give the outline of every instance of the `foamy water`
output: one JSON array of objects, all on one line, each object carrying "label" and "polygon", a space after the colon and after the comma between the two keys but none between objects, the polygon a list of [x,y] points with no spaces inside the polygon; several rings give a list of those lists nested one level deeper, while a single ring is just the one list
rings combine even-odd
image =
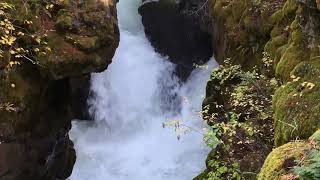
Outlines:
[{"label": "foamy water", "polygon": [[[118,13],[121,38],[120,44],[112,63],[105,72],[92,75],[92,85],[91,89],[95,95],[88,102],[93,106],[90,110],[95,118],[95,122],[74,122],[70,135],[75,144],[75,148],[77,152],[77,162],[70,180],[190,180],[202,171],[205,166],[205,159],[209,150],[203,142],[203,136],[201,132],[204,125],[201,119],[198,115],[205,92],[205,86],[215,62],[210,61],[207,68],[195,70],[185,84],[181,84],[173,74],[174,66],[154,51],[144,34],[140,16],[137,11],[140,4],[139,0],[121,0],[118,4]],[[163,128],[163,123],[173,120],[178,120],[194,129],[181,136],[179,141],[177,135],[173,127]]]}]

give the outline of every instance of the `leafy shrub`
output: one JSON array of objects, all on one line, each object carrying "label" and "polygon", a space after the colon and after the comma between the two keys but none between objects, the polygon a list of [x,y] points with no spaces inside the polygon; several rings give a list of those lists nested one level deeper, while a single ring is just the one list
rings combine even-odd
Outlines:
[{"label": "leafy shrub", "polygon": [[[29,61],[34,64],[38,64],[36,59],[36,55],[41,53],[44,54],[51,50],[46,41],[46,33],[39,33],[34,31],[37,25],[34,24],[33,20],[26,15],[21,15],[21,16],[17,14],[20,9],[16,9],[15,5],[11,3],[0,3],[0,70],[3,71],[8,70],[14,67],[14,66],[22,64],[25,60]],[[43,4],[43,9],[47,9],[46,12],[53,8],[53,5],[48,5]],[[31,1],[31,4],[36,2]],[[39,1],[38,4],[42,5]],[[38,16],[35,14],[36,18]]]},{"label": "leafy shrub", "polygon": [[[272,149],[273,145],[273,112],[271,106],[272,100],[272,96],[279,83],[275,78],[265,76],[261,74],[255,68],[252,72],[243,71],[241,66],[237,65],[232,65],[228,59],[218,68],[213,71],[207,87],[207,96],[203,105],[203,117],[212,128],[209,132],[205,139],[210,147],[217,147],[212,152],[207,161],[207,169],[201,179],[254,179],[256,176],[266,157]],[[219,142],[218,146],[214,144]]]},{"label": "leafy shrub", "polygon": [[305,165],[300,167],[296,167],[295,170],[295,174],[297,174],[299,178],[299,179],[306,180],[311,180],[320,179],[320,151],[318,150],[316,150],[311,153],[308,161],[304,163],[307,165]]},{"label": "leafy shrub", "polygon": [[304,159],[300,162],[297,162],[298,165],[294,168],[294,174],[298,176],[296,177],[303,180],[311,180],[320,179],[320,130],[318,130],[314,135],[309,138],[309,144],[313,147],[311,151],[309,152],[307,157],[303,158]]}]

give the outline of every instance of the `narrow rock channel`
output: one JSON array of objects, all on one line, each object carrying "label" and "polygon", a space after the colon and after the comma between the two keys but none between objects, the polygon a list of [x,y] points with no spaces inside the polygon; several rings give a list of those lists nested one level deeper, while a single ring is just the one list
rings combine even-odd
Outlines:
[{"label": "narrow rock channel", "polygon": [[[76,180],[122,180],[126,179],[135,180],[149,179],[156,180],[184,180],[191,179],[199,174],[205,167],[204,162],[209,150],[204,143],[202,131],[205,125],[199,116],[202,101],[205,94],[205,87],[213,66],[215,66],[214,60],[210,61],[205,67],[194,70],[186,82],[181,83],[174,74],[175,66],[164,57],[155,52],[145,36],[138,9],[141,2],[137,0],[121,0],[118,4],[118,14],[121,38],[120,44],[112,63],[105,72],[92,75],[91,90],[94,95],[88,102],[92,106],[90,110],[95,120],[94,122],[74,122],[70,135],[75,144],[75,148],[77,152],[77,161],[71,179]],[[178,133],[173,126],[163,128],[163,124],[180,121],[181,126]]]}]

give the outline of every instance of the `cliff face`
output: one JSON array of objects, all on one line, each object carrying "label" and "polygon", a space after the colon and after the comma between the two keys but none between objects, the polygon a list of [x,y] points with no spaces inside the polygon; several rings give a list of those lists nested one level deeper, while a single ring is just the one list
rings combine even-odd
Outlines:
[{"label": "cliff face", "polygon": [[72,105],[80,101],[76,94],[88,95],[81,85],[89,82],[88,73],[104,71],[110,63],[119,42],[119,34],[116,13],[115,2],[111,0],[100,1],[96,0],[81,1],[76,0],[72,1],[27,1],[23,3],[18,0],[8,2],[8,8],[5,3],[1,3],[0,23],[13,19],[12,23],[15,28],[7,32],[5,26],[1,24],[0,37],[10,36],[14,38],[12,43],[1,41],[0,84],[1,89],[0,96],[0,142],[0,177],[4,180],[38,179],[45,180],[66,179],[71,173],[76,157],[73,145],[68,136],[68,132],[71,126],[71,120],[79,115],[74,111]]},{"label": "cliff face", "polygon": [[[273,145],[272,135],[274,137],[274,146],[280,146],[297,139],[306,139],[314,133],[320,126],[320,96],[319,81],[320,63],[319,56],[320,20],[319,1],[287,0],[276,1],[270,0],[259,1],[231,0],[210,0],[206,6],[210,9],[210,16],[213,24],[212,31],[214,46],[213,44],[216,59],[219,63],[224,64],[224,60],[228,58],[231,64],[240,64],[242,70],[256,72],[271,79],[277,79],[281,86],[266,94],[273,96],[272,101],[267,107],[265,103],[263,107],[273,109],[272,121],[265,121],[265,125],[271,122],[271,127],[272,136],[268,136],[267,130],[262,131],[263,136],[258,140],[264,142],[268,146]],[[237,169],[247,179],[255,179],[264,160],[257,162],[255,145],[249,150],[245,156],[235,156],[231,158],[220,158],[228,155],[240,146],[234,146],[224,139],[229,135],[221,135],[222,141],[230,149],[224,150],[219,149],[209,155],[207,162],[208,169],[199,178],[209,177],[211,172],[217,172],[221,166],[212,165],[213,161],[218,161],[229,168]],[[217,82],[217,71],[213,71],[212,78],[208,83],[206,98],[204,102],[204,111],[210,114],[225,114],[221,111],[220,104],[224,111],[238,111],[230,101],[233,97],[232,93],[239,93],[239,87],[243,87],[244,79],[238,71],[234,77],[228,76],[226,83],[221,86],[221,79]],[[293,173],[291,169],[282,164],[288,162],[282,158],[278,171],[278,176],[265,175],[268,168],[265,168],[261,179],[279,179],[283,176]],[[246,109],[239,118],[241,122],[256,129],[254,118],[242,119],[243,114],[251,109]],[[288,147],[292,148],[291,143],[278,149],[278,154],[284,153]],[[271,150],[269,146],[261,155],[263,160]],[[266,60],[271,61],[271,70],[266,70]],[[248,135],[241,136],[241,138],[256,141]],[[265,166],[274,166],[270,159]],[[230,167],[232,163],[236,163],[238,168]],[[252,159],[246,163],[241,163],[248,158]],[[222,122],[231,125],[231,120]],[[239,130],[236,130],[235,139],[239,134]],[[271,137],[272,144],[266,142]],[[249,175],[241,172],[254,172]],[[223,172],[225,178],[229,171]],[[255,161],[254,166],[247,165]],[[301,160],[299,156],[293,160]],[[253,81],[258,83],[261,79]],[[263,91],[264,86],[259,85]],[[220,71],[224,71],[224,65]],[[261,94],[258,90],[255,94]]]},{"label": "cliff face", "polygon": [[[309,112],[308,116],[304,115],[298,109],[304,110],[303,106],[316,108],[315,104],[319,104],[317,84],[319,58],[319,30],[320,18],[317,6],[316,1],[300,2],[294,0],[282,1],[269,1],[265,0],[258,4],[248,1],[249,5],[241,1],[211,1],[211,11],[214,23],[219,23],[222,25],[213,28],[224,29],[224,31],[215,35],[216,43],[221,36],[225,39],[222,44],[225,50],[217,52],[217,60],[221,62],[225,57],[229,57],[233,63],[240,64],[246,68],[252,65],[260,66],[264,63],[262,60],[262,52],[267,53],[274,63],[275,76],[281,80],[283,85],[276,93],[273,104],[275,112],[276,132],[276,144],[280,145],[297,137],[307,138],[320,126],[317,121],[311,119],[320,117],[314,112]],[[291,128],[285,126],[281,121],[292,124],[293,119],[297,120],[298,128],[295,135],[290,135]],[[300,101],[304,102],[302,106],[298,104],[294,107],[290,107],[289,104]],[[303,82],[306,82],[315,87],[309,89],[303,86]],[[297,93],[302,96],[293,97],[291,96]],[[239,26],[241,26],[234,32],[232,31]],[[304,122],[311,122],[311,126]],[[234,33],[239,33],[236,37]],[[298,118],[301,116],[304,120]]]}]

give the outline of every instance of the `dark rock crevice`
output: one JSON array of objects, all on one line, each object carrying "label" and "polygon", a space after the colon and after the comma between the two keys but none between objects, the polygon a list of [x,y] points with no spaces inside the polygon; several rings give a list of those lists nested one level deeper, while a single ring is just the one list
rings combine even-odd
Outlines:
[{"label": "dark rock crevice", "polygon": [[89,112],[89,106],[87,102],[88,97],[89,99],[90,93],[90,85],[91,75],[89,74],[84,76],[71,78],[70,80],[71,90],[71,102],[72,106],[71,106],[73,114],[73,118],[75,119],[84,120],[91,120],[93,119]]},{"label": "dark rock crevice", "polygon": [[181,80],[186,80],[196,65],[201,65],[207,62],[213,56],[212,41],[211,34],[204,29],[206,28],[201,28],[204,22],[187,14],[188,10],[185,8],[190,8],[183,0],[182,4],[177,2],[164,0],[160,0],[159,2],[151,1],[147,1],[138,9],[142,17],[142,21],[145,28],[145,33],[156,51],[163,55],[168,57],[170,61],[177,65],[176,72],[178,76]]}]

